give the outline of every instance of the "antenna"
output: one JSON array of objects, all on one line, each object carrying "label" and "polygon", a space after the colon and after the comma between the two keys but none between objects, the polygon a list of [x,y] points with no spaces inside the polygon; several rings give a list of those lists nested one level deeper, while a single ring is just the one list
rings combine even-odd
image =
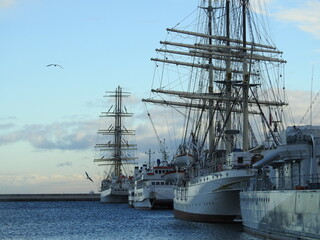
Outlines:
[{"label": "antenna", "polygon": [[151,152],[151,149],[149,149],[149,151],[144,153],[148,154],[149,158],[149,160],[148,167],[151,168],[151,154],[155,154],[155,152]]}]

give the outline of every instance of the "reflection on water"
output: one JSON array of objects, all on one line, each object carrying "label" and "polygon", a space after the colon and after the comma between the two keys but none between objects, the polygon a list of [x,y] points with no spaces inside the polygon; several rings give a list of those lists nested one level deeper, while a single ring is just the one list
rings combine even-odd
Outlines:
[{"label": "reflection on water", "polygon": [[191,240],[198,239],[230,239],[253,240],[258,239],[243,232],[241,224],[210,224],[182,221],[174,218],[172,212],[168,210],[140,210],[129,208],[127,204],[103,204],[99,202],[0,202],[0,239],[32,239],[60,239],[104,239],[121,240],[150,239],[154,240],[171,239]]}]

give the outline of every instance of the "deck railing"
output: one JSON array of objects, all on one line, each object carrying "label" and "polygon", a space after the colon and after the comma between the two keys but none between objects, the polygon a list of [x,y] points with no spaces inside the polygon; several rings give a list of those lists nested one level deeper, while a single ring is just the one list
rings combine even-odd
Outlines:
[{"label": "deck railing", "polygon": [[271,177],[260,175],[257,176],[251,179],[246,188],[248,190],[260,191],[273,190],[295,190],[316,189],[320,189],[320,174],[307,174],[305,175],[295,175],[283,177]]}]

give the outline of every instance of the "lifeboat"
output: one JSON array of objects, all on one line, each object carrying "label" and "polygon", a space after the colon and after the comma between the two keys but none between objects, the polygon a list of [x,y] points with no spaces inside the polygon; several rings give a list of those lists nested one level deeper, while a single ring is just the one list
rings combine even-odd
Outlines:
[{"label": "lifeboat", "polygon": [[195,160],[194,156],[188,153],[183,153],[185,154],[181,154],[174,157],[174,162],[176,166],[181,167],[186,166],[190,164],[195,162]]}]

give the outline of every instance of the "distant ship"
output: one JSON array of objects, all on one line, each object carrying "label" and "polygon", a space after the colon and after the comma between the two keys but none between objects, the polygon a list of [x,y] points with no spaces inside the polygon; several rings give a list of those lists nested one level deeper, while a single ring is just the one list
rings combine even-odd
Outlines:
[{"label": "distant ship", "polygon": [[259,169],[256,176],[251,180],[248,190],[240,193],[242,220],[246,231],[270,239],[320,239],[320,130],[320,126],[293,126],[282,132],[282,144],[275,148],[264,152],[262,159],[254,164],[253,166]]},{"label": "distant ship", "polygon": [[129,164],[131,165],[133,160],[138,159],[132,154],[136,149],[136,144],[128,143],[130,142],[123,137],[127,136],[134,135],[134,130],[129,130],[123,126],[123,117],[131,117],[133,113],[128,113],[126,108],[123,104],[123,97],[129,97],[129,92],[123,92],[121,87],[119,85],[115,92],[106,92],[111,94],[105,97],[115,97],[115,103],[106,112],[102,112],[101,118],[102,117],[114,118],[114,122],[106,129],[100,130],[97,132],[103,136],[102,143],[97,143],[95,147],[102,153],[100,158],[94,159],[94,162],[103,163],[98,166],[107,166],[105,173],[105,177],[101,183],[101,191],[100,198],[101,202],[112,203],[124,203],[128,202],[128,192],[132,175],[129,176],[129,170],[123,165]]},{"label": "distant ship", "polygon": [[155,166],[151,162],[151,149],[148,153],[149,157],[149,162],[141,167],[136,166],[133,179],[134,179],[132,186],[129,191],[129,205],[135,208],[140,209],[164,209],[162,208],[172,209],[173,205],[173,193],[175,180],[166,177],[166,174],[175,173],[175,169],[173,165],[168,163],[167,158],[167,153],[164,146],[161,151],[163,156],[162,162],[160,159],[157,159],[157,165]]},{"label": "distant ship", "polygon": [[141,167],[136,167],[137,178],[134,183],[134,195],[132,203],[133,207],[139,209],[152,209],[165,208],[172,209],[173,205],[173,197],[174,183],[171,181],[166,181],[164,178],[165,173],[172,171],[172,167],[167,165],[159,164],[160,165],[149,168],[145,164]]},{"label": "distant ship", "polygon": [[[282,66],[285,61],[281,59],[281,52],[272,43],[265,32],[264,20],[259,21],[257,12],[253,11],[248,0],[235,0],[215,1],[201,1],[201,6],[173,28],[168,28],[167,40],[160,42],[163,47],[156,50],[160,57],[150,59],[156,62],[156,69],[161,69],[154,75],[160,77],[159,88],[151,90],[152,94],[149,99],[143,99],[144,102],[159,104],[177,111],[184,119],[178,127],[183,126],[183,130],[172,125],[172,131],[181,132],[182,141],[174,158],[174,162],[180,174],[174,192],[174,217],[192,221],[235,223],[240,217],[240,193],[254,174],[255,170],[250,168],[259,156],[260,152],[264,150],[266,144],[276,143],[278,129],[276,119],[286,105],[281,85],[282,81]],[[273,116],[273,129],[268,117]],[[187,21],[194,15],[196,20]]]}]

